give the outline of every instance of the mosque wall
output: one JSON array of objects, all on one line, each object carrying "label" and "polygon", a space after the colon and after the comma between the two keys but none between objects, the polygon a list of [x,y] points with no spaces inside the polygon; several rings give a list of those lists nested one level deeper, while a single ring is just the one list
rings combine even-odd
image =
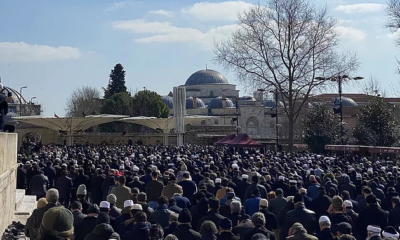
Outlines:
[{"label": "mosque wall", "polygon": [[17,142],[18,136],[14,133],[0,133],[0,207],[2,216],[0,219],[0,229],[5,230],[12,221],[15,209],[16,188],[17,162]]}]

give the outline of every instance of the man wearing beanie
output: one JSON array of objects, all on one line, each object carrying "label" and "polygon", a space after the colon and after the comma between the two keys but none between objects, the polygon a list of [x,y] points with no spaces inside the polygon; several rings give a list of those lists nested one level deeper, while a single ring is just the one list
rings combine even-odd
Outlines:
[{"label": "man wearing beanie", "polygon": [[334,196],[332,199],[332,203],[328,211],[330,214],[330,219],[332,224],[332,228],[335,230],[336,225],[340,223],[345,222],[349,223],[351,225],[353,224],[352,221],[351,217],[346,214],[345,215],[344,209],[345,211],[345,206],[344,206],[342,198],[339,196]]},{"label": "man wearing beanie", "polygon": [[110,203],[110,209],[109,213],[111,217],[118,218],[121,214],[121,209],[120,209],[115,206],[116,200],[117,202],[117,197],[113,194],[109,194],[106,199],[108,200],[106,201]]},{"label": "man wearing beanie", "polygon": [[[27,225],[25,227],[31,236],[36,236],[40,228],[40,227],[44,214],[50,209],[58,206],[59,194],[57,189],[51,188],[53,189],[49,189],[46,193],[46,199],[48,203],[47,203],[45,207],[37,209],[38,210],[34,211],[27,221]],[[35,238],[30,238],[33,240],[37,239],[34,237]],[[73,225],[73,221],[72,219],[72,223]]]},{"label": "man wearing beanie", "polygon": [[94,204],[89,207],[87,217],[84,218],[75,228],[75,236],[74,240],[84,240],[86,236],[87,235],[91,233],[97,224],[97,218],[100,212],[100,211],[99,207],[95,204]]},{"label": "man wearing beanie", "polygon": [[281,233],[281,237],[283,234],[283,238],[284,240],[287,235],[289,230],[293,224],[298,223],[300,223],[306,229],[307,233],[311,234],[315,234],[314,233],[316,229],[316,221],[317,223],[316,217],[314,212],[306,208],[304,204],[302,195],[298,193],[294,196],[293,200],[294,204],[294,209],[290,211],[286,214],[286,218]]},{"label": "man wearing beanie", "polygon": [[82,213],[87,214],[88,209],[91,205],[87,199],[86,200],[87,192],[86,185],[82,184],[78,187],[76,195],[79,202],[80,201],[82,205]]},{"label": "man wearing beanie", "polygon": [[72,239],[74,231],[73,224],[73,216],[71,212],[67,209],[63,207],[55,207],[48,210],[44,215],[40,226],[40,230],[38,233],[38,239],[45,240],[57,239],[58,240],[62,239],[63,240]]},{"label": "man wearing beanie", "polygon": [[277,219],[275,215],[267,209],[269,204],[267,199],[261,199],[259,204],[259,212],[263,213],[266,220],[266,224],[265,226],[268,230],[273,231],[276,229],[278,229],[277,223]]},{"label": "man wearing beanie", "polygon": [[185,208],[180,213],[178,217],[178,230],[172,234],[178,238],[178,240],[200,240],[202,239],[200,233],[196,232],[197,231],[192,230],[191,224],[192,220],[192,216],[189,209]]},{"label": "man wearing beanie", "polygon": [[97,225],[96,226],[93,230],[92,233],[88,234],[85,238],[85,240],[115,240],[120,240],[120,238],[119,234],[115,232],[110,224],[102,223]]},{"label": "man wearing beanie", "polygon": [[378,204],[376,196],[371,194],[366,197],[367,208],[361,211],[359,215],[357,226],[357,232],[360,237],[360,238],[365,239],[367,236],[367,232],[366,230],[369,225],[374,225],[380,227],[381,229],[385,228],[388,224],[388,214],[387,212],[382,210]]},{"label": "man wearing beanie", "polygon": [[231,220],[227,218],[222,218],[219,223],[220,227],[220,233],[217,238],[217,240],[237,240],[241,239],[239,237],[234,235],[231,230],[232,230],[232,222]]},{"label": "man wearing beanie", "polygon": [[330,219],[326,216],[322,216],[319,218],[319,222],[320,232],[317,233],[317,238],[320,239],[332,240],[333,238],[331,231],[331,223]]},{"label": "man wearing beanie", "polygon": [[382,233],[383,239],[393,239],[398,240],[400,236],[399,234],[394,227],[390,226],[386,227]]},{"label": "man wearing beanie", "polygon": [[147,219],[149,219],[151,215],[154,211],[152,208],[151,209],[147,203],[147,197],[146,193],[142,192],[140,192],[137,197],[138,204],[140,204],[141,205],[143,210],[146,214],[147,215]]}]

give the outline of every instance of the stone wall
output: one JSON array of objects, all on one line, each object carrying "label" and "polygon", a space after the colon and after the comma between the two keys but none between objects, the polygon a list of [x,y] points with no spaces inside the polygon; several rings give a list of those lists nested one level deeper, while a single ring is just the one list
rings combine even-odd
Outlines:
[{"label": "stone wall", "polygon": [[9,224],[11,224],[15,209],[16,186],[17,162],[17,142],[18,136],[14,133],[0,133],[0,208],[1,210],[0,227],[2,233],[5,230]]}]

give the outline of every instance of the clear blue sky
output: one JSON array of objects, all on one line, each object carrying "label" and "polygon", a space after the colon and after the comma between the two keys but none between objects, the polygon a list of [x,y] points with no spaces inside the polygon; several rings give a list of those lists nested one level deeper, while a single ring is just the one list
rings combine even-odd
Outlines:
[{"label": "clear blue sky", "polygon": [[[189,0],[150,0],[114,2],[110,0],[71,0],[65,1],[43,0],[1,0],[0,6],[0,75],[4,84],[18,90],[22,86],[29,86],[23,91],[26,99],[36,96],[37,102],[42,104],[44,109],[43,115],[51,115],[55,112],[60,116],[64,116],[66,100],[75,88],[85,85],[90,85],[100,89],[107,84],[110,71],[116,63],[121,63],[127,71],[127,86],[134,91],[146,87],[164,96],[175,86],[183,84],[193,72],[208,67],[222,72],[230,83],[237,83],[239,89],[243,89],[236,80],[234,74],[227,72],[220,66],[213,64],[212,60],[214,56],[212,50],[214,39],[226,38],[235,28],[235,18],[237,12],[259,1],[211,1],[205,2]],[[384,26],[386,21],[384,0],[340,0],[334,1],[312,0],[318,4],[327,6],[331,15],[338,19],[338,29],[341,33],[341,48],[358,52],[361,64],[357,74],[368,78],[375,77],[390,95],[392,86],[397,84],[400,76],[396,74],[396,56],[400,54],[400,49],[395,46],[394,37]],[[345,92],[360,92],[361,86],[347,86]]]}]

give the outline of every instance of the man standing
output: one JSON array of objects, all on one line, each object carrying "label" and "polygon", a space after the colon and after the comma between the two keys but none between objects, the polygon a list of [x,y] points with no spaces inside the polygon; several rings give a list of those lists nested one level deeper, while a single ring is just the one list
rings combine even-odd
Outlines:
[{"label": "man standing", "polygon": [[146,191],[147,198],[149,202],[149,206],[155,211],[158,205],[157,202],[158,197],[161,196],[161,193],[163,189],[164,185],[161,181],[158,181],[158,173],[155,171],[154,170],[151,174],[152,180],[147,184]]},{"label": "man standing", "polygon": [[111,194],[114,194],[117,198],[116,206],[121,209],[124,208],[124,203],[125,201],[130,199],[131,190],[130,188],[125,186],[126,179],[125,176],[120,176],[118,179],[118,186],[113,188],[111,191]]}]

